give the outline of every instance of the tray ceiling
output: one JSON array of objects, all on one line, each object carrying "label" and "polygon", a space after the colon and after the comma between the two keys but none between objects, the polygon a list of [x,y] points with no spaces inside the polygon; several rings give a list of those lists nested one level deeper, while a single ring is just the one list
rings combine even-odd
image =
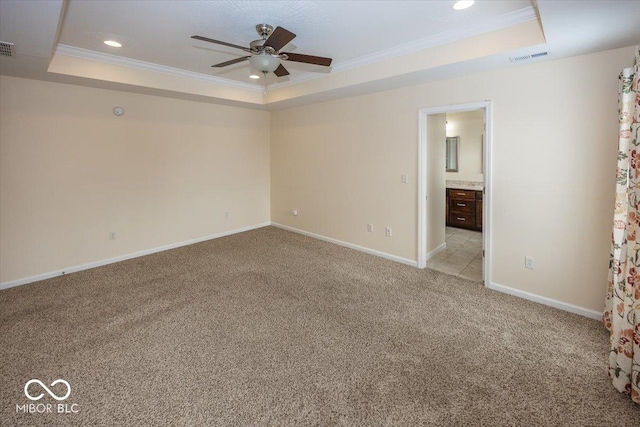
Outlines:
[{"label": "tray ceiling", "polygon": [[[256,108],[279,108],[461,76],[501,68],[518,66],[526,61],[514,63],[508,59],[545,51],[551,53],[534,61],[543,61],[631,45],[640,41],[640,1],[479,0],[469,9],[457,11],[452,8],[454,0],[420,1],[259,1],[50,0],[44,1],[0,0],[0,40],[15,43],[15,58],[0,57],[0,74]],[[330,68],[285,61],[290,76],[279,78],[269,75],[267,94],[262,93],[263,81],[250,79],[250,65],[246,62],[220,69],[210,66],[243,55],[243,51],[191,39],[196,34],[244,46],[258,38],[254,28],[259,22],[284,27],[298,36],[282,50],[334,58]],[[110,39],[122,42],[122,48],[109,48],[103,42]]]},{"label": "tray ceiling", "polygon": [[[260,86],[262,82],[249,79],[250,68],[247,62],[220,69],[212,69],[211,65],[245,55],[243,51],[190,39],[195,34],[244,46],[259,38],[254,28],[256,24],[265,23],[283,27],[298,35],[284,50],[334,58],[334,68],[347,65],[352,61],[381,53],[394,54],[390,50],[447,35],[452,37],[461,32],[467,37],[504,26],[505,18],[515,13],[528,11],[532,17],[531,2],[527,0],[501,1],[482,1],[465,11],[455,11],[449,1],[214,1],[88,1],[70,0],[59,42],[65,45],[189,71]],[[309,73],[323,74],[332,71],[323,67],[287,62],[291,76],[283,78],[269,77],[270,83],[294,80],[301,75]],[[118,40],[123,44],[123,48],[111,48],[103,44],[103,40]]]}]

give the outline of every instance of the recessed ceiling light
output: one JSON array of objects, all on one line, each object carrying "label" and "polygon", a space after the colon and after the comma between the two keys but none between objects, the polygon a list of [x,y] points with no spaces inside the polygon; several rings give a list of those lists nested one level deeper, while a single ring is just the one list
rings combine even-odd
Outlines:
[{"label": "recessed ceiling light", "polygon": [[251,74],[249,77],[252,79],[259,79],[260,77],[260,76],[255,74]]},{"label": "recessed ceiling light", "polygon": [[466,9],[470,7],[474,4],[475,1],[473,0],[459,0],[461,1],[457,1],[453,6],[454,9],[457,10],[461,10]]},{"label": "recessed ceiling light", "polygon": [[111,47],[118,47],[116,48],[122,47],[122,44],[116,41],[110,40],[106,40],[108,41],[104,41],[105,44]]}]

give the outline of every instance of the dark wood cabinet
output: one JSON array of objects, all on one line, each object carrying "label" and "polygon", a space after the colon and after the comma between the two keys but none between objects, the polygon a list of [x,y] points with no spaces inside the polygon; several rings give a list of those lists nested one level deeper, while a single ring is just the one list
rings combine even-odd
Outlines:
[{"label": "dark wood cabinet", "polygon": [[446,194],[446,220],[447,226],[470,229],[480,231],[482,230],[482,191],[456,189],[454,188],[448,188]]}]

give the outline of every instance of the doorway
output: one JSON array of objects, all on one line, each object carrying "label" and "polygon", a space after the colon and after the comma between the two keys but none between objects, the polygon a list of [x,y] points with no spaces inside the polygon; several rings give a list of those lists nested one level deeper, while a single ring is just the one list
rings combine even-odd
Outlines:
[{"label": "doorway", "polygon": [[[418,255],[418,268],[439,265],[446,272],[481,281],[487,286],[491,283],[491,171],[492,101],[445,106],[419,110]],[[470,130],[460,127],[447,129],[447,117],[458,120],[466,117],[479,120],[482,127],[481,135],[473,136]],[[467,174],[460,173],[465,164],[476,164],[474,171],[467,168]],[[470,154],[468,150],[472,145],[480,147],[479,152]],[[443,261],[448,258],[452,261],[448,267]]]}]

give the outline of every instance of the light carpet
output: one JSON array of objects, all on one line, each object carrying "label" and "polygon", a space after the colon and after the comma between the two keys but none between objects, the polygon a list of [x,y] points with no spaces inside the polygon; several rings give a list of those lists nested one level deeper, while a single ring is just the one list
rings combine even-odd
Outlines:
[{"label": "light carpet", "polygon": [[[582,426],[638,425],[640,408],[612,387],[606,374],[607,334],[599,322],[486,289],[477,283],[431,270],[421,270],[272,227],[268,227],[6,290],[0,292],[0,388],[2,425],[75,425],[134,426],[157,425],[293,426],[322,425],[377,426],[455,425]],[[77,413],[26,414],[16,412],[16,405],[58,403],[36,383],[29,386],[30,395],[46,394],[34,403],[23,394],[24,384],[35,378],[47,385],[59,378],[71,384],[71,394],[63,403],[76,406]],[[50,388],[58,397],[66,391],[62,383]]]}]

